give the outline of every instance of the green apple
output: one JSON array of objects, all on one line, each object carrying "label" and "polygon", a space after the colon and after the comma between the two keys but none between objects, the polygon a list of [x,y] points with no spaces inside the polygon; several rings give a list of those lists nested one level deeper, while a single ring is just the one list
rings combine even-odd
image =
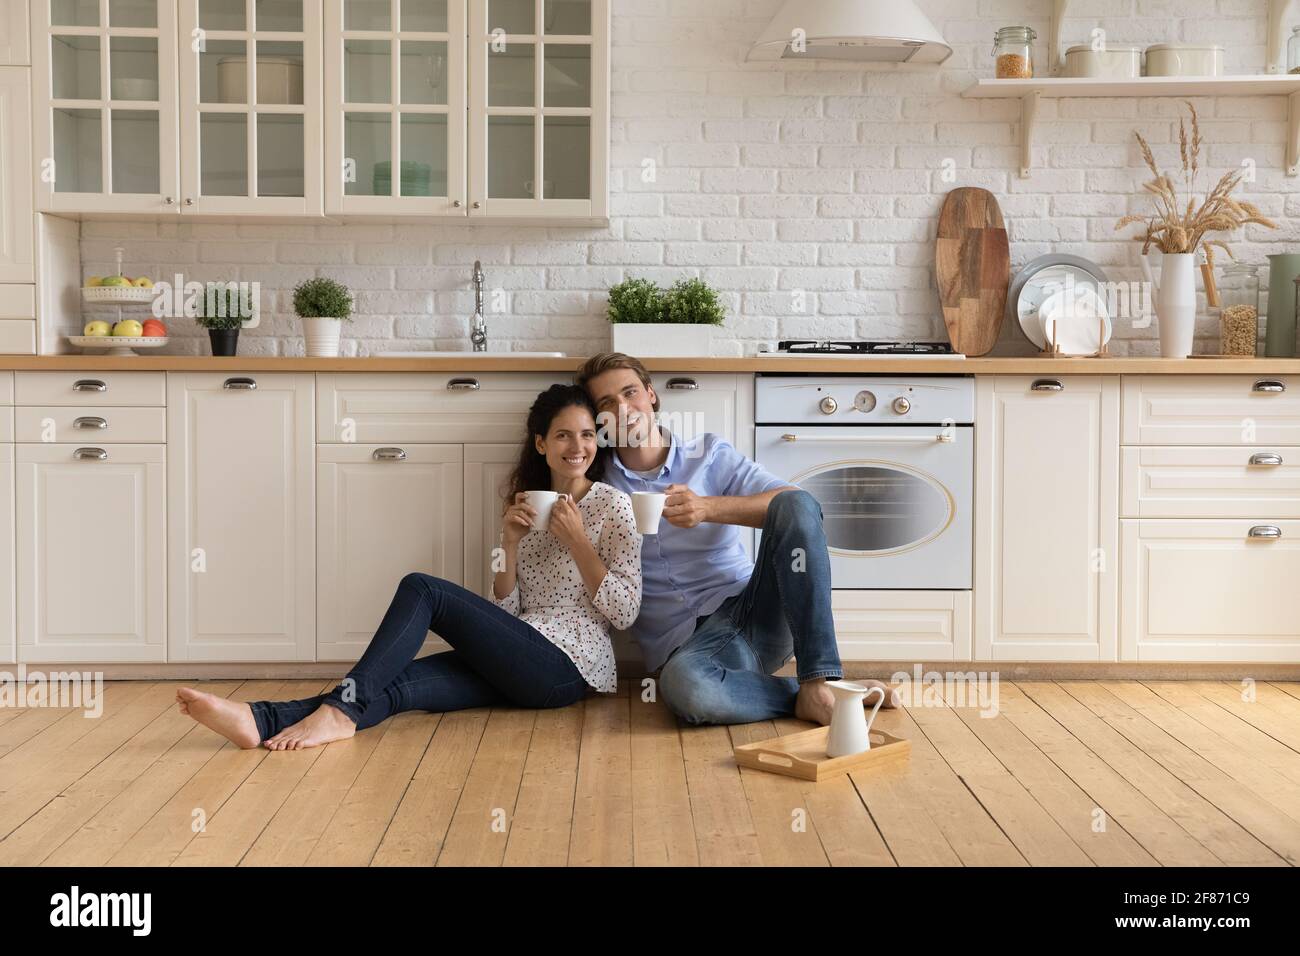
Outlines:
[{"label": "green apple", "polygon": [[142,325],[138,320],[132,319],[124,319],[117,322],[112,328],[112,336],[121,336],[138,337],[142,335],[143,331]]},{"label": "green apple", "polygon": [[142,288],[153,288],[154,284],[151,279],[144,277],[139,277],[132,283],[135,287]]},{"label": "green apple", "polygon": [[101,286],[103,281],[101,277],[95,276],[89,276],[85,282],[85,287],[97,287]]},{"label": "green apple", "polygon": [[127,287],[131,286],[131,280],[123,276],[111,276],[104,278],[101,282],[102,287]]},{"label": "green apple", "polygon": [[111,333],[111,326],[107,321],[101,320],[93,320],[85,325],[82,335],[89,336],[109,336]]}]

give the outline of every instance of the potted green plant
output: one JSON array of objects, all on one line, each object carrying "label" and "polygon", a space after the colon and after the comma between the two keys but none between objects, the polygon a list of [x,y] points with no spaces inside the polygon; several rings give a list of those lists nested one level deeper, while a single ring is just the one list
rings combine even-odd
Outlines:
[{"label": "potted green plant", "polygon": [[607,315],[611,325],[613,349],[627,354],[658,356],[708,356],[711,352],[712,328],[725,322],[726,311],[717,292],[700,278],[681,279],[668,290],[662,290],[650,280],[633,278],[610,288]]},{"label": "potted green plant", "polygon": [[213,282],[207,284],[202,295],[196,297],[194,305],[196,323],[208,330],[212,356],[236,356],[239,332],[245,320],[253,316],[256,306],[236,282]]},{"label": "potted green plant", "polygon": [[316,277],[300,283],[294,290],[294,310],[303,322],[306,355],[313,357],[334,357],[338,355],[342,321],[351,321],[353,298],[347,287],[332,279],[325,277]]}]

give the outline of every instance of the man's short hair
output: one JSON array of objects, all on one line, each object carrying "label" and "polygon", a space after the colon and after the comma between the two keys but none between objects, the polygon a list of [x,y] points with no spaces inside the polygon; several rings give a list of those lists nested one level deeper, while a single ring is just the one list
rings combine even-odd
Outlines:
[{"label": "man's short hair", "polygon": [[[579,370],[575,377],[575,383],[590,393],[589,386],[590,381],[609,371],[621,369],[628,369],[634,371],[645,388],[650,389],[652,385],[650,375],[642,363],[636,358],[620,352],[604,352],[589,358]],[[660,409],[660,403],[656,392],[653,409],[657,414]]]}]

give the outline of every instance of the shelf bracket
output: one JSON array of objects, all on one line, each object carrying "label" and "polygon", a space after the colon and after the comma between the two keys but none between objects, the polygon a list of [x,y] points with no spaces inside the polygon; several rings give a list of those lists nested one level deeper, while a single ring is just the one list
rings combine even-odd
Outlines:
[{"label": "shelf bracket", "polygon": [[1300,176],[1300,91],[1289,95],[1289,112],[1288,135],[1286,146],[1286,176],[1291,177]]},{"label": "shelf bracket", "polygon": [[1269,74],[1282,74],[1287,72],[1287,38],[1284,30],[1285,18],[1295,0],[1268,0],[1266,62],[1265,72]]},{"label": "shelf bracket", "polygon": [[[1070,0],[1053,0],[1053,4],[1049,22],[1049,61],[1050,75],[1057,76],[1063,75],[1064,59],[1062,49],[1063,20]],[[1271,2],[1289,3],[1291,0],[1271,0]]]},{"label": "shelf bracket", "polygon": [[1020,126],[1021,152],[1021,161],[1020,178],[1025,179],[1031,178],[1033,145],[1035,140],[1034,133],[1041,93],[1037,89],[1023,96],[1021,101],[1022,109]]}]

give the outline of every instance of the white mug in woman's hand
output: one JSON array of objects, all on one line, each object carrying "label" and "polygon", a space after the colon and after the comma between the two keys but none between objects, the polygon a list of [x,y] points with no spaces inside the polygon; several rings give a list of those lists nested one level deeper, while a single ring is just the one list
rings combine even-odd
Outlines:
[{"label": "white mug in woman's hand", "polygon": [[572,496],[568,494],[549,491],[526,491],[525,496],[525,502],[537,512],[533,521],[532,528],[537,531],[546,531],[549,526],[549,520],[551,512],[556,502],[561,498],[572,500]]}]

